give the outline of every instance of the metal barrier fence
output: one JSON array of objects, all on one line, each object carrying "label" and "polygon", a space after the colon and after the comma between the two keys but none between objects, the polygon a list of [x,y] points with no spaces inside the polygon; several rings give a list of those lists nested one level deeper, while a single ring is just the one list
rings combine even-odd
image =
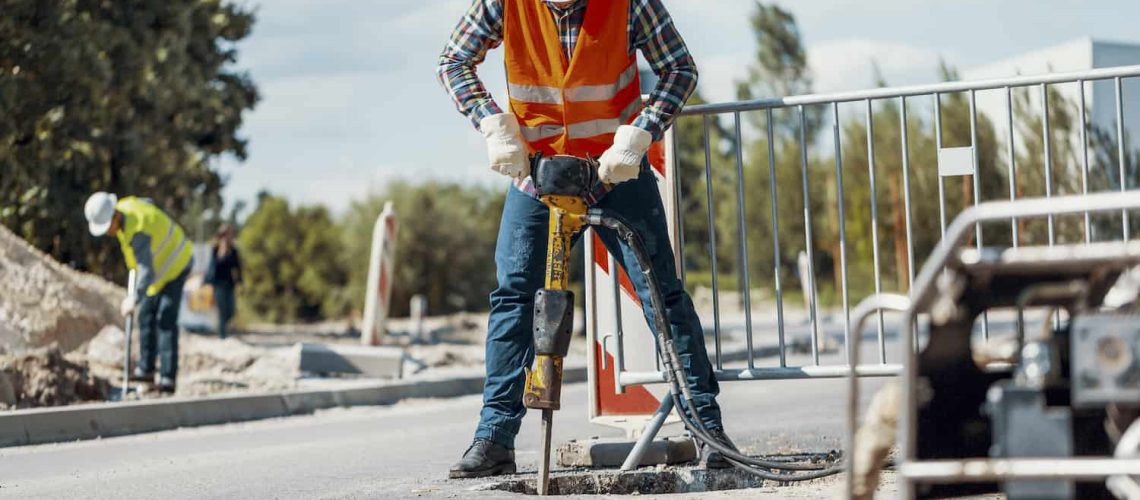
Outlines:
[{"label": "metal barrier fence", "polygon": [[[1019,155],[1029,154],[1029,140],[1017,137],[1014,117],[1021,118],[1014,96],[1021,88],[1039,91],[1040,136],[1045,198],[1056,195],[1054,174],[1059,162],[1066,173],[1080,176],[1080,193],[1090,193],[1090,141],[1086,89],[1099,80],[1112,82],[1115,99],[1115,171],[1108,175],[1109,164],[1098,164],[1097,174],[1108,180],[1108,189],[1124,191],[1139,180],[1130,178],[1130,154],[1126,144],[1122,87],[1124,78],[1140,77],[1140,65],[1070,73],[904,87],[690,106],[681,111],[679,120],[699,116],[703,137],[705,214],[711,276],[713,361],[719,381],[846,377],[848,364],[820,364],[820,306],[817,237],[812,227],[821,222],[813,212],[812,196],[822,180],[811,174],[826,151],[812,144],[827,133],[812,138],[808,132],[809,110],[823,106],[830,114],[834,169],[833,188],[837,227],[835,259],[839,270],[836,286],[842,313],[843,351],[846,358],[852,338],[848,251],[854,241],[848,241],[843,138],[840,105],[860,105],[866,138],[869,206],[852,213],[869,216],[873,293],[883,293],[879,210],[876,175],[876,102],[897,104],[905,252],[905,275],[906,291],[915,283],[916,233],[913,221],[912,178],[923,169],[936,169],[940,236],[946,234],[948,209],[945,185],[948,177],[969,176],[973,206],[983,201],[982,188],[987,178],[979,179],[979,91],[1003,92],[1005,105],[1000,114],[1008,131],[993,148],[992,166],[1005,161],[1010,201],[1020,197],[1019,176],[1031,175],[1018,165]],[[722,306],[713,179],[717,168],[734,168],[737,254],[747,356],[745,368],[725,368],[722,359]],[[793,367],[788,362],[785,313],[786,284],[781,280],[782,254],[780,221],[779,198],[798,194],[803,214],[801,239],[807,258],[806,294],[811,363]],[[776,337],[779,366],[758,366],[751,298],[752,280],[749,257],[746,205],[755,196],[772,207],[767,237],[772,241]],[[749,192],[745,189],[744,117],[753,112],[764,116],[769,193]],[[775,112],[791,112],[795,118],[799,176],[797,194],[779,190]],[[680,276],[686,276],[684,191],[677,161],[682,137],[671,136],[666,140],[672,149],[665,177],[673,181],[671,196],[664,196],[673,218]],[[930,98],[938,164],[912,163],[910,137],[914,120],[908,119],[908,105],[923,97]],[[965,147],[943,147],[944,100],[964,95],[967,105],[970,144]],[[617,392],[631,385],[661,383],[666,379],[660,371],[626,371],[622,336],[620,331],[605,335],[616,341],[615,378]],[[1080,124],[1058,123],[1051,113],[1055,85],[1076,84],[1079,88],[1076,106]],[[901,372],[902,364],[887,362],[885,326],[881,311],[878,315],[876,345],[879,361],[855,367],[862,376],[889,376]],[[1076,166],[1053,157],[1060,141],[1079,142]],[[714,144],[712,121],[722,116],[732,116],[728,136]],[[1015,247],[1026,237],[1022,221],[1011,216],[1009,238]],[[1081,230],[1085,242],[1093,241],[1095,223],[1085,212]],[[1054,216],[1047,217],[1047,243],[1052,246],[1057,240],[1058,228]],[[1121,211],[1120,238],[1131,239],[1129,212]],[[984,244],[983,227],[975,223],[973,240],[978,249]],[[716,165],[713,153],[732,157],[734,165]],[[1053,129],[1060,126],[1079,135],[1058,139]],[[989,337],[989,319],[979,324],[982,336]],[[764,161],[765,157],[748,158],[749,168]]]}]

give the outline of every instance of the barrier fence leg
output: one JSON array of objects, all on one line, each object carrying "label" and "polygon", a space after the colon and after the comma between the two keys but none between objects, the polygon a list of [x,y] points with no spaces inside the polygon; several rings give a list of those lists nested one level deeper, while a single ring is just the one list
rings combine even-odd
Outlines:
[{"label": "barrier fence leg", "polygon": [[647,423],[640,437],[632,449],[621,467],[621,471],[628,471],[636,469],[640,464],[645,454],[655,439],[658,433],[674,407],[672,397],[665,396],[660,405],[653,416]]}]

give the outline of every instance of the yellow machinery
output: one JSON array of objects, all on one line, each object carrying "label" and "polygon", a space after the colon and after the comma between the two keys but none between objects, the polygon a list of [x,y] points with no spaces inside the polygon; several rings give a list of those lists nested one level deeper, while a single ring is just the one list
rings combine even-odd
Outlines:
[{"label": "yellow machinery", "polygon": [[563,359],[568,353],[573,327],[574,297],[569,288],[569,257],[574,236],[586,226],[587,194],[596,183],[596,163],[591,160],[568,156],[552,156],[536,159],[533,171],[533,178],[541,200],[550,210],[544,287],[535,294],[533,328],[535,347],[535,362],[527,377],[523,400],[525,407],[542,410],[542,453],[539,464],[538,494],[548,493],[553,411],[560,409],[560,397],[563,372]]}]

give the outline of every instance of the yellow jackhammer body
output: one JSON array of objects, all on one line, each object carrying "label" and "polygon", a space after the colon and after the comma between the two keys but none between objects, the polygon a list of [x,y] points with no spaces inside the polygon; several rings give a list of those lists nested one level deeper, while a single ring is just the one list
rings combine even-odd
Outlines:
[{"label": "yellow jackhammer body", "polygon": [[596,183],[596,165],[592,160],[566,156],[553,156],[536,159],[532,175],[540,200],[550,209],[545,278],[545,287],[536,293],[533,314],[533,330],[535,346],[535,361],[532,369],[528,371],[523,397],[525,407],[542,410],[542,455],[539,462],[538,493],[542,495],[548,494],[553,410],[559,410],[564,358],[568,353],[573,327],[574,296],[569,289],[569,258],[573,237],[586,226],[587,205],[585,196]]}]

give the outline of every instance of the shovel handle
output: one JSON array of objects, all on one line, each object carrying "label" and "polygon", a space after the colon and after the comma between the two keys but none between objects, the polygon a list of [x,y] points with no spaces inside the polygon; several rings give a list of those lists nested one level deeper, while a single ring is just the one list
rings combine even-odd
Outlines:
[{"label": "shovel handle", "polygon": [[[120,400],[125,401],[129,391],[129,382],[131,359],[131,340],[134,314],[132,313],[125,318],[124,343],[123,380]],[[134,269],[131,269],[128,274],[127,297],[134,296],[136,292],[136,273]]]}]

